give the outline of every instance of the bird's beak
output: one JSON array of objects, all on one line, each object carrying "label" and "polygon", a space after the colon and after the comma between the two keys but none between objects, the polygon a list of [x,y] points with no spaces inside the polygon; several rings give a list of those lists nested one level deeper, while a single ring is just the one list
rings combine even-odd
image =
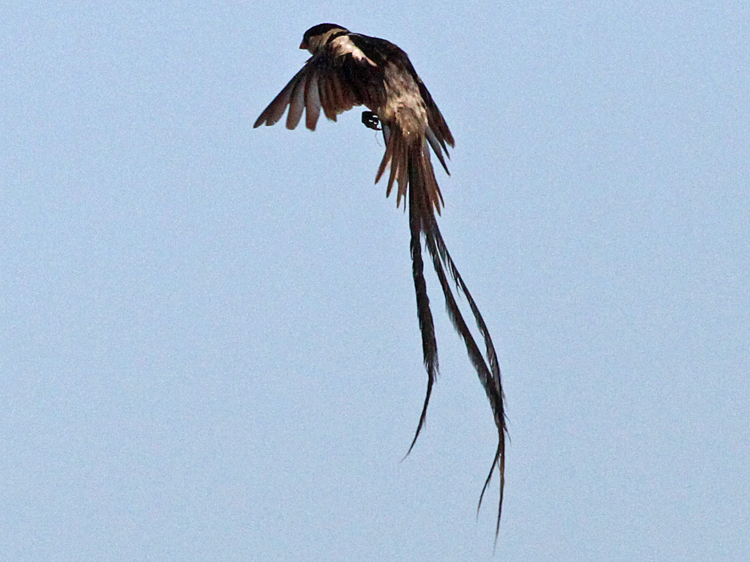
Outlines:
[{"label": "bird's beak", "polygon": [[308,45],[304,39],[303,39],[299,47],[301,49],[308,49]]}]

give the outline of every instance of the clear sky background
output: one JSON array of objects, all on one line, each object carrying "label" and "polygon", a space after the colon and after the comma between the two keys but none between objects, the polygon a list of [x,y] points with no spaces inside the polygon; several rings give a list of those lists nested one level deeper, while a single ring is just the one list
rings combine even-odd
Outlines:
[{"label": "clear sky background", "polygon": [[444,237],[487,321],[501,356],[510,428],[505,511],[494,561],[750,561],[750,69],[750,3],[737,2],[501,2],[329,2],[260,2],[15,2],[0,9],[0,559],[18,561],[444,561],[492,559],[497,481],[477,519],[475,506],[496,445],[491,412],[464,349],[445,316],[436,279],[429,276],[442,368],[425,429],[412,454],[401,463],[416,426],[425,388],[409,254],[407,217],[373,180],[384,149],[381,137],[361,125],[356,109],[312,133],[279,126],[252,130],[252,122],[307,58],[297,47],[306,28],[326,20],[393,41],[406,50],[457,138],[448,176],[437,173],[447,203],[441,221]]}]

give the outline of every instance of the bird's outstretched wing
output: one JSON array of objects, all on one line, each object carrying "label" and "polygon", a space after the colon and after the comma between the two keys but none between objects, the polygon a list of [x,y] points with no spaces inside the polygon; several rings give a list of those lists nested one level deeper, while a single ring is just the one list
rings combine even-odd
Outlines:
[{"label": "bird's outstretched wing", "polygon": [[319,56],[311,58],[261,114],[255,122],[254,128],[264,124],[269,126],[277,123],[289,106],[286,124],[287,129],[296,129],[304,109],[306,112],[306,127],[311,130],[315,129],[322,108],[327,118],[335,121],[338,115],[360,104],[355,94],[346,82],[342,80],[339,74],[331,69],[326,56]]},{"label": "bird's outstretched wing", "polygon": [[263,124],[271,126],[280,120],[288,105],[289,109],[286,122],[287,129],[294,129],[300,121],[304,109],[306,113],[306,127],[311,130],[315,130],[321,108],[328,119],[335,121],[338,115],[358,105],[366,104],[370,106],[378,103],[384,95],[383,80],[383,70],[360,51],[347,36],[333,41],[324,49],[314,54],[261,114],[253,125],[257,127]]}]

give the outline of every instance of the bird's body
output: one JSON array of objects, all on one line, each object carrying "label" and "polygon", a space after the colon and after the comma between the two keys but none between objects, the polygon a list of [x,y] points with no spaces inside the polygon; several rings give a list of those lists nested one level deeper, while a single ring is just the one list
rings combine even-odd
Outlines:
[{"label": "bird's body", "polygon": [[[503,394],[497,357],[489,332],[477,307],[447,250],[437,225],[435,213],[440,213],[443,200],[430,159],[430,147],[446,171],[447,145],[454,146],[454,139],[440,111],[403,50],[386,40],[353,33],[336,24],[318,24],[304,34],[300,47],[313,54],[303,67],[260,115],[253,126],[272,125],[279,121],[289,106],[286,127],[294,130],[305,112],[307,129],[315,130],[321,109],[328,118],[335,121],[338,114],[357,106],[366,106],[374,115],[363,115],[363,122],[372,128],[379,120],[386,143],[386,149],[376,176],[376,183],[390,166],[387,193],[398,183],[397,204],[408,196],[412,265],[425,366],[428,374],[428,386],[423,408],[411,450],[423,426],[433,384],[438,372],[437,346],[428,295],[423,273],[422,244],[424,240],[443,291],[449,317],[465,344],[471,361],[479,376],[491,405],[499,439],[497,451],[482,492],[482,497],[497,466],[500,474],[500,497],[497,523],[499,527],[504,483],[505,438],[506,431]],[[485,354],[481,352],[468,328],[454,297],[449,276],[455,284],[456,290],[466,298],[484,342]]]}]

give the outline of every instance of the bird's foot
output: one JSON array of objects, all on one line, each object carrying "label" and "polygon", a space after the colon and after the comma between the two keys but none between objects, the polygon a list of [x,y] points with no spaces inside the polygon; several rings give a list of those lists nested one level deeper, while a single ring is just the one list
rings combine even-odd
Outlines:
[{"label": "bird's foot", "polygon": [[365,126],[374,130],[378,131],[382,130],[379,117],[372,111],[362,111],[362,122]]}]

